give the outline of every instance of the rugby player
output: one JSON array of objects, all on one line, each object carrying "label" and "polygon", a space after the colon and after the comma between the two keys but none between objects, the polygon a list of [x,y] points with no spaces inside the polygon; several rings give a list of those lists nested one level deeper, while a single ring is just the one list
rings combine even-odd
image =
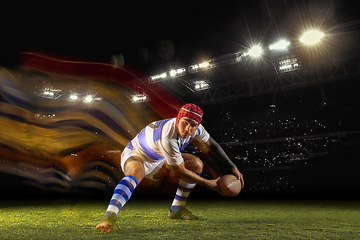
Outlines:
[{"label": "rugby player", "polygon": [[121,166],[125,176],[117,185],[105,214],[96,228],[103,232],[110,233],[113,229],[118,212],[130,198],[134,190],[142,180],[144,178],[159,179],[166,171],[170,177],[175,177],[180,178],[176,194],[171,207],[167,214],[168,219],[201,220],[198,216],[192,214],[185,205],[186,200],[192,190],[196,184],[203,186],[215,191],[219,191],[217,183],[219,179],[206,179],[200,176],[203,168],[203,162],[196,156],[186,153],[180,153],[195,138],[205,143],[209,148],[212,155],[228,166],[231,171],[241,182],[241,186],[244,187],[244,182],[243,177],[236,166],[229,158],[220,146],[209,134],[200,123],[202,122],[203,112],[196,104],[185,104],[178,113],[177,117],[158,121],[149,124],[131,140],[121,155]]}]

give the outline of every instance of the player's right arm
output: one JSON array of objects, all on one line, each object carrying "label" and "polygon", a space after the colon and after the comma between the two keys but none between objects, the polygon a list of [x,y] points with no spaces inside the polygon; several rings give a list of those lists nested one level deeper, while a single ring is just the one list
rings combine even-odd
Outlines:
[{"label": "player's right arm", "polygon": [[218,191],[218,187],[217,182],[220,178],[216,179],[209,180],[201,177],[192,171],[186,168],[185,167],[184,159],[182,158],[177,139],[177,133],[175,127],[167,128],[167,132],[163,130],[161,137],[157,143],[160,151],[165,159],[165,165],[168,170],[170,170],[170,177],[178,177],[186,181],[195,183],[208,188],[215,191]]}]

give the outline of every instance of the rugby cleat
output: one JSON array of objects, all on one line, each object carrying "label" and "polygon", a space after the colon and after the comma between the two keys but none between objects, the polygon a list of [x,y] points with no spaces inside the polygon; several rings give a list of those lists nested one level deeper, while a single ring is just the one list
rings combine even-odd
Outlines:
[{"label": "rugby cleat", "polygon": [[201,220],[201,218],[197,216],[192,214],[192,212],[188,210],[185,206],[180,206],[180,207],[177,211],[173,212],[172,213],[170,209],[167,216],[168,219],[182,219],[187,221],[190,220]]},{"label": "rugby cleat", "polygon": [[113,231],[113,227],[116,223],[116,218],[114,214],[110,214],[109,216],[103,216],[100,222],[100,223],[95,227],[102,232],[104,232],[109,233]]}]

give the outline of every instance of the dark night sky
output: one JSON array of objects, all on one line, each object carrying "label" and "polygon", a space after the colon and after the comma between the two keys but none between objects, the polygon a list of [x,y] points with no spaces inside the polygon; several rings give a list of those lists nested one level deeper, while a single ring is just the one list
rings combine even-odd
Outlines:
[{"label": "dark night sky", "polygon": [[[233,53],[249,46],[250,41],[266,41],[265,36],[283,36],[292,37],[296,34],[298,21],[293,12],[300,12],[311,7],[313,13],[309,13],[302,16],[302,21],[312,14],[317,15],[324,7],[333,4],[321,21],[335,23],[346,22],[359,17],[359,4],[355,1],[323,0],[304,0],[300,1],[274,0],[255,0],[251,1],[236,1],[236,3],[226,3],[206,1],[162,1],[155,3],[148,1],[131,1],[131,3],[118,3],[114,4],[98,3],[82,5],[51,4],[35,6],[31,4],[4,7],[6,14],[2,15],[2,25],[0,53],[0,65],[17,65],[20,52],[33,48],[69,55],[81,56],[92,60],[107,61],[115,54],[123,54],[125,62],[143,71],[148,74],[155,73],[169,65],[184,65],[228,53]],[[272,17],[276,20],[277,28],[269,27]]]}]

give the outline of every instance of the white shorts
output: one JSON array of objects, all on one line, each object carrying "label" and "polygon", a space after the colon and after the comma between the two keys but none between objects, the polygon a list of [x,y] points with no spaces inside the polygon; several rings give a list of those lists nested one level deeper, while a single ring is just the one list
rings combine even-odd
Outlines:
[{"label": "white shorts", "polygon": [[126,160],[133,156],[134,156],[141,159],[143,162],[143,163],[145,170],[145,174],[144,178],[148,178],[154,180],[153,177],[163,166],[165,162],[165,159],[163,160],[158,161],[150,162],[147,160],[140,154],[126,147],[125,148],[121,155],[121,167],[124,173],[124,167]]}]

